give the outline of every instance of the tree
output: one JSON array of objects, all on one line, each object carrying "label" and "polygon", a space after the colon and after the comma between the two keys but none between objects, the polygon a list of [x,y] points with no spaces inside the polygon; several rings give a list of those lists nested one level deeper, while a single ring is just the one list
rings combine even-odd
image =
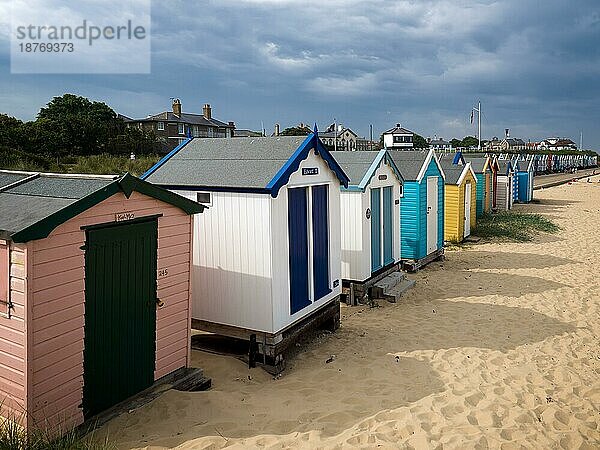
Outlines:
[{"label": "tree", "polygon": [[450,143],[453,149],[454,148],[462,147],[462,141],[458,139],[454,138],[450,140]]},{"label": "tree", "polygon": [[51,153],[81,155],[103,153],[110,138],[122,132],[124,128],[124,123],[110,107],[101,102],[93,102],[86,98],[71,94],[65,94],[60,97],[54,97],[38,114],[36,122],[40,122],[40,127],[44,128],[44,133],[56,133],[61,147],[47,148]]},{"label": "tree", "polygon": [[280,135],[285,136],[305,136],[311,133],[312,132],[308,127],[302,126],[297,126],[295,127],[289,127],[283,130],[280,134]]},{"label": "tree", "polygon": [[23,122],[13,117],[9,116],[5,114],[0,114],[0,146],[15,148],[19,147],[22,131]]},{"label": "tree", "polygon": [[462,146],[467,148],[472,147],[477,147],[478,145],[478,139],[475,137],[471,136],[467,136],[463,138],[462,142]]},{"label": "tree", "polygon": [[425,138],[418,134],[414,133],[413,140],[413,147],[416,148],[427,148],[430,146]]}]

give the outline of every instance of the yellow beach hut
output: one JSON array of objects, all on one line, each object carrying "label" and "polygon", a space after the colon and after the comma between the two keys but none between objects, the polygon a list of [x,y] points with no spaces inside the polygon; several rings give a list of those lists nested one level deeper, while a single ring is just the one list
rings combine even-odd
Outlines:
[{"label": "yellow beach hut", "polygon": [[444,209],[445,213],[444,230],[444,237],[445,241],[459,242],[470,235],[471,229],[475,226],[476,220],[477,194],[477,179],[470,162],[468,162],[463,166],[452,164],[448,161],[441,164],[446,175],[445,186],[445,194]]}]

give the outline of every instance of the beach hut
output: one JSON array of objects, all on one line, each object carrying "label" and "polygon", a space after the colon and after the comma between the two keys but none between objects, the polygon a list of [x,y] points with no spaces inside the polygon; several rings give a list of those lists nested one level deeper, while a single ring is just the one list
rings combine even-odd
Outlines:
[{"label": "beach hut", "polygon": [[0,172],[0,392],[1,416],[22,418],[23,426],[68,429],[165,379],[183,371],[190,365],[190,273],[192,214],[203,212],[203,206],[131,176],[112,177]]},{"label": "beach hut", "polygon": [[348,178],[314,132],[307,136],[291,136],[209,139],[190,139],[168,154],[145,174],[142,178],[209,206],[209,210],[195,219],[193,266],[193,328],[255,342],[266,369],[277,372],[284,368],[284,351],[307,327],[327,323],[334,329],[339,326],[339,299],[341,291],[340,204],[340,186],[348,186]]},{"label": "beach hut", "polygon": [[512,164],[510,160],[506,159],[502,160],[498,160],[498,169],[496,187],[495,205],[497,210],[508,210],[512,208],[513,202],[513,195],[512,195],[514,188],[513,173],[514,173]]},{"label": "beach hut", "polygon": [[442,166],[445,176],[444,213],[444,240],[451,242],[459,242],[470,235],[471,229],[475,226],[476,220],[477,194],[477,182],[476,175],[472,169],[470,161],[463,166],[442,162]]},{"label": "beach hut", "polygon": [[390,155],[404,179],[404,193],[400,201],[400,247],[403,266],[409,270],[414,270],[443,255],[444,227],[444,172],[433,150],[425,151],[396,151],[388,150]]},{"label": "beach hut", "polygon": [[377,151],[348,152],[340,151],[331,153],[350,179],[348,187],[342,187],[341,198],[341,252],[342,270],[341,275],[344,281],[364,283],[374,276],[397,266],[400,259],[399,201],[402,195],[403,181],[399,171],[386,150]]},{"label": "beach hut", "polygon": [[492,161],[490,157],[486,156],[480,157],[467,157],[466,161],[471,163],[471,167],[476,176],[477,182],[476,181],[477,192],[476,217],[479,218],[486,212],[490,211],[492,207],[493,193],[493,179],[494,175],[492,169]]},{"label": "beach hut", "polygon": [[519,180],[518,187],[518,201],[521,203],[529,203],[533,198],[534,179],[535,161],[533,157],[531,157],[526,160],[520,160],[517,165],[517,176]]},{"label": "beach hut", "polygon": [[519,201],[519,184],[518,169],[519,155],[515,155],[511,160],[512,174],[512,200],[513,204]]}]

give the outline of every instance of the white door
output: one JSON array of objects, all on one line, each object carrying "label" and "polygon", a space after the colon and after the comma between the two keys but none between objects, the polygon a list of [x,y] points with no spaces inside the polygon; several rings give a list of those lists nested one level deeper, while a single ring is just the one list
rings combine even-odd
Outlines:
[{"label": "white door", "polygon": [[464,218],[464,238],[468,237],[470,234],[470,230],[471,208],[471,183],[466,183],[465,187],[464,208],[465,213]]},{"label": "white door", "polygon": [[511,209],[513,204],[513,197],[514,181],[513,176],[508,176],[509,181],[507,184],[508,189],[507,196],[507,209]]},{"label": "white door", "polygon": [[428,177],[427,180],[427,255],[437,250],[438,224],[438,177]]}]

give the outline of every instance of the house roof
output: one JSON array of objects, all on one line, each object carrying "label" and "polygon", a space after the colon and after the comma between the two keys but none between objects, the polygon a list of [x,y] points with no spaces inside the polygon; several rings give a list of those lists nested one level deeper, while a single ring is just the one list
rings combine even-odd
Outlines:
[{"label": "house roof", "polygon": [[402,183],[403,180],[399,170],[385,149],[378,151],[341,151],[331,152],[332,156],[340,165],[349,178],[349,189],[356,188],[363,191],[371,180],[377,169],[382,161],[390,165],[398,180]]},{"label": "house roof", "polygon": [[128,197],[136,191],[176,206],[189,214],[203,212],[204,206],[146,182],[128,174],[120,177],[114,176],[94,176],[30,173],[26,177],[15,183],[0,188],[0,237],[9,238],[16,242],[25,242],[46,237],[59,225],[118,192],[122,192]]},{"label": "house roof", "polygon": [[422,151],[414,150],[400,151],[388,149],[388,153],[396,165],[405,181],[420,181],[426,169],[426,167],[432,159],[435,161],[443,177],[444,175],[443,170],[433,150]]},{"label": "house roof", "polygon": [[205,118],[202,114],[183,113],[179,116],[170,111],[166,111],[156,114],[150,115],[145,118],[137,119],[131,119],[131,121],[138,122],[154,122],[158,121],[173,122],[207,126],[220,127],[235,128],[235,126],[226,123],[213,118],[209,119]]},{"label": "house roof", "polygon": [[396,127],[390,129],[384,132],[383,134],[408,134],[412,135],[415,133],[411,131],[400,126],[400,124],[397,124]]},{"label": "house roof", "polygon": [[[319,131],[319,137],[324,138],[335,138],[335,131],[331,130],[333,131],[325,131],[323,132]],[[357,137],[359,136],[349,128],[343,128],[342,130],[338,131],[337,136],[340,137],[346,133],[347,132],[348,132],[354,136]]]},{"label": "house roof", "polygon": [[288,182],[290,174],[298,169],[300,162],[307,157],[311,149],[315,149],[322,157],[344,186],[348,185],[348,177],[314,133],[307,136],[254,137],[245,139],[232,138],[214,139],[189,139],[168,154],[144,174],[141,178],[152,183],[173,188],[205,188],[209,190],[256,191],[276,196],[280,187]]}]

